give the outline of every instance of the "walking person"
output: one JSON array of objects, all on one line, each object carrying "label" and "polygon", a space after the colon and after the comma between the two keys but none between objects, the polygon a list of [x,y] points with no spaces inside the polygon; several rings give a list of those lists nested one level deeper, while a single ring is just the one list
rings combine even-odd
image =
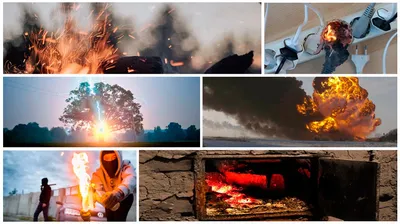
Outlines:
[{"label": "walking person", "polygon": [[50,200],[52,191],[50,186],[48,184],[48,180],[47,178],[43,178],[41,181],[42,183],[41,188],[41,192],[39,200],[39,203],[35,211],[34,216],[34,220],[32,221],[38,221],[38,217],[41,212],[43,212],[44,219],[45,221],[49,221],[48,217],[49,205]]}]

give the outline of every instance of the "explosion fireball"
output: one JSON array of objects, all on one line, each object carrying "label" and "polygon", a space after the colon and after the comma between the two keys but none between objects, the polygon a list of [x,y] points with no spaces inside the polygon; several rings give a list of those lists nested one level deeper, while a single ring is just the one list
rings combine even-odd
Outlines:
[{"label": "explosion fireball", "polygon": [[323,77],[319,78],[315,78],[313,84],[314,90],[312,98],[308,96],[305,97],[303,104],[297,106],[297,111],[305,116],[307,116],[319,113],[323,116],[323,120],[313,121],[305,126],[311,132],[318,134],[331,133],[338,132],[354,139],[365,139],[371,133],[381,124],[381,120],[375,117],[375,105],[368,97],[368,92],[360,86],[358,78],[354,77]]}]

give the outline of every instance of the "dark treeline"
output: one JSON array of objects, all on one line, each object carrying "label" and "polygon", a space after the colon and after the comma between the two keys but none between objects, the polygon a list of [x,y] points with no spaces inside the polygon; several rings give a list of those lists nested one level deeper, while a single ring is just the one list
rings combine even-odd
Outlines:
[{"label": "dark treeline", "polygon": [[[40,127],[38,123],[34,122],[31,122],[27,124],[19,124],[10,130],[6,128],[3,129],[4,141],[4,145],[24,144],[33,143],[74,143],[72,142],[80,143],[89,141],[96,141],[92,139],[90,140],[91,134],[85,131],[71,131],[68,135],[64,128],[60,127],[54,127],[50,129],[46,127]],[[123,133],[115,133],[113,139],[117,142],[167,142],[200,141],[200,130],[194,125],[189,126],[187,129],[183,129],[181,125],[172,121],[165,129],[161,129],[161,126],[155,127],[153,131],[144,132],[138,135],[136,135],[134,131],[129,130]]]}]

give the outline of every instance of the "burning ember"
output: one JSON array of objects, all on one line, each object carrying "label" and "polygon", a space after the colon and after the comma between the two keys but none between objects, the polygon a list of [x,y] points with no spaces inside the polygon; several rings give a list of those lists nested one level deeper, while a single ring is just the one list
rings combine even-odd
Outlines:
[{"label": "burning ember", "polygon": [[94,21],[90,32],[81,31],[76,28],[76,23],[70,14],[70,10],[79,10],[79,4],[71,4],[69,9],[65,9],[66,20],[63,28],[53,32],[51,32],[42,28],[38,31],[26,31],[23,36],[29,44],[30,55],[25,60],[25,70],[21,71],[15,66],[8,63],[5,69],[6,72],[15,73],[33,73],[56,74],[96,74],[101,73],[105,70],[113,68],[116,61],[119,57],[118,51],[109,40],[112,30],[116,30],[117,27],[113,28],[109,18],[110,14],[106,10],[111,6],[106,4],[104,8],[100,11],[98,15],[93,16]]},{"label": "burning ember", "polygon": [[381,120],[375,117],[375,105],[372,101],[368,99],[368,92],[360,86],[358,78],[354,77],[331,77],[327,78],[316,78],[313,83],[314,89],[313,97],[306,96],[302,105],[297,105],[297,111],[304,115],[311,115],[319,113],[323,116],[322,120],[310,122],[306,127],[310,131],[317,134],[329,133],[333,133],[337,132],[353,139],[365,139],[371,133],[381,124]]},{"label": "burning ember", "polygon": [[246,204],[255,204],[260,203],[260,200],[254,199],[256,198],[249,197],[239,191],[243,190],[240,187],[236,187],[230,184],[226,183],[225,177],[222,174],[218,173],[208,173],[208,174],[206,178],[206,183],[210,186],[212,191],[221,194],[216,196],[219,197],[227,197],[227,198],[223,200],[227,203],[232,207],[240,207],[245,205]]},{"label": "burning ember", "polygon": [[343,47],[349,45],[352,41],[353,40],[351,27],[347,22],[340,20],[334,20],[329,22],[322,32],[321,37],[323,39],[324,43],[328,45],[332,45],[336,43],[337,42],[342,43]]},{"label": "burning ember", "polygon": [[88,156],[86,153],[74,153],[72,161],[73,169],[76,176],[78,177],[79,181],[79,186],[80,194],[82,198],[82,210],[85,211],[85,212],[94,208],[93,199],[93,195],[90,189],[91,189],[90,183],[91,179],[89,174],[87,173],[88,165],[89,161]]}]

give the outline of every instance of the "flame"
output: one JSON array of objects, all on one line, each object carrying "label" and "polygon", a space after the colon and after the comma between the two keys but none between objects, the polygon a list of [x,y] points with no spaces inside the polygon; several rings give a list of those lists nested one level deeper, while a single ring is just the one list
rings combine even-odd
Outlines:
[{"label": "flame", "polygon": [[[39,72],[43,74],[98,74],[112,67],[119,56],[117,53],[118,49],[113,46],[108,39],[109,39],[111,31],[108,30],[112,25],[109,19],[110,15],[106,12],[109,5],[106,5],[95,19],[90,32],[86,32],[77,30],[75,23],[72,17],[68,14],[63,28],[59,29],[55,32],[51,32],[42,28],[37,32],[24,32],[25,38],[28,38],[31,43],[30,47],[31,51],[30,56],[26,59],[24,71],[20,71],[14,66],[6,63],[6,71],[14,73],[26,73]],[[117,27],[113,29],[117,31]]]},{"label": "flame", "polygon": [[331,25],[328,25],[326,29],[324,30],[323,35],[323,39],[329,42],[333,42],[337,40],[336,34],[334,30],[332,29]]},{"label": "flame", "polygon": [[368,99],[368,92],[360,86],[358,78],[354,77],[330,77],[323,80],[320,84],[320,88],[316,89],[316,80],[314,80],[314,92],[312,98],[308,96],[304,99],[303,104],[297,106],[297,111],[304,115],[311,115],[316,113],[320,113],[325,118],[319,121],[313,121],[306,125],[306,128],[310,131],[317,134],[334,132],[336,131],[352,137],[355,139],[364,139],[371,133],[381,124],[381,120],[379,118],[375,118],[375,105],[372,101]]},{"label": "flame", "polygon": [[239,207],[243,206],[247,204],[255,204],[259,202],[260,201],[256,199],[248,196],[240,192],[241,188],[236,187],[232,185],[228,184],[223,181],[223,179],[219,173],[207,173],[206,180],[207,185],[210,186],[212,191],[220,194],[224,194],[230,196],[229,198],[223,200],[227,203],[232,207]]},{"label": "flame", "polygon": [[82,198],[82,210],[85,211],[85,212],[94,208],[93,201],[92,196],[93,198],[93,196],[90,191],[90,183],[91,179],[89,174],[87,173],[88,165],[89,161],[88,156],[86,153],[74,153],[72,161],[73,168],[74,174],[78,177],[79,181],[79,186],[80,194]]}]

